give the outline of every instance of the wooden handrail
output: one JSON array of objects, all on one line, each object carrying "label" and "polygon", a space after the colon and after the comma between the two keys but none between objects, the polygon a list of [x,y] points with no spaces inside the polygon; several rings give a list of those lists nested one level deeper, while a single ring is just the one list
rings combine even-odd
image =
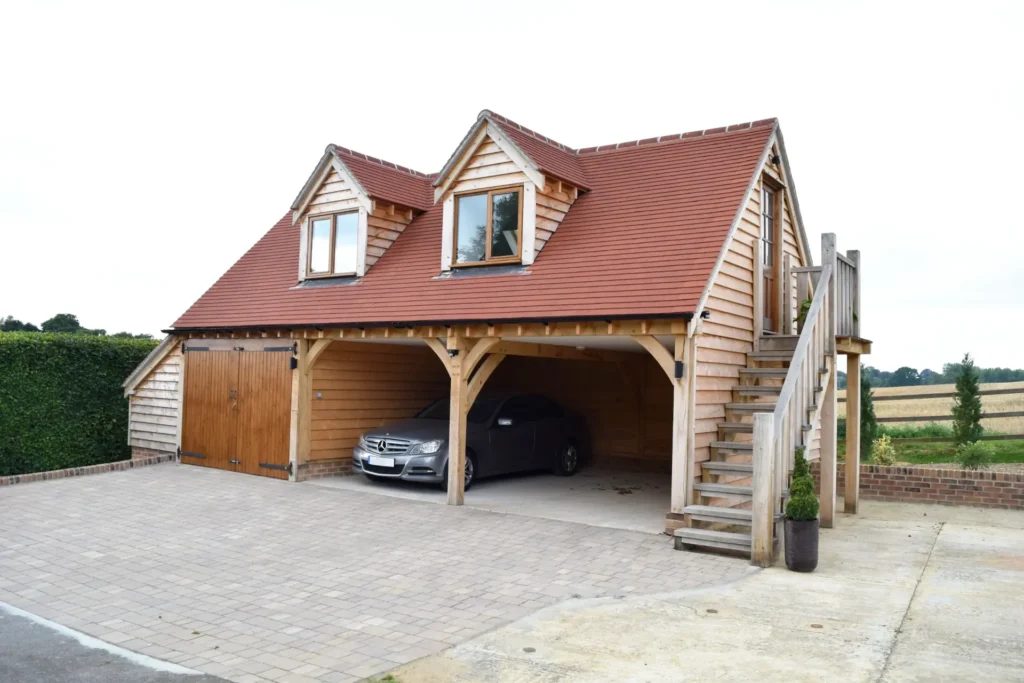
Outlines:
[{"label": "wooden handrail", "polygon": [[[823,306],[828,289],[827,284],[832,275],[832,269],[831,265],[824,266],[809,309],[804,322],[804,326],[791,359],[789,370],[778,398],[776,407],[773,413],[773,425],[776,438],[782,433],[782,424],[788,409],[788,405],[794,394],[800,373],[792,370],[802,367],[815,330],[819,314]],[[822,356],[825,356],[825,349],[821,348]]]}]

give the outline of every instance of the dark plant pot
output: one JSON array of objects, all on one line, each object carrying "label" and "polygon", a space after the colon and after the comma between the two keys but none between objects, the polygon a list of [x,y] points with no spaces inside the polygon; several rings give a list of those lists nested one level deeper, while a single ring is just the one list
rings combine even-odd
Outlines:
[{"label": "dark plant pot", "polygon": [[819,520],[805,521],[795,521],[786,519],[784,524],[785,528],[785,557],[787,567],[791,570],[801,572],[811,572],[817,567],[818,559]]}]

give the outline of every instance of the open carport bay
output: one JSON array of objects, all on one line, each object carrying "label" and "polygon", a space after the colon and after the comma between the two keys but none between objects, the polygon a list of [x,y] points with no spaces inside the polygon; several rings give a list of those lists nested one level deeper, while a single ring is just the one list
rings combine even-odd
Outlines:
[{"label": "open carport bay", "polygon": [[[670,495],[672,404],[672,386],[655,360],[631,339],[573,341],[573,345],[531,344],[538,355],[508,355],[485,383],[482,391],[519,392],[545,395],[586,420],[590,437],[590,457],[576,476],[563,478],[544,473],[480,480],[466,493],[465,504],[485,509],[657,533],[664,530]],[[313,366],[312,459],[342,459],[350,467],[352,449],[364,431],[411,416],[447,393],[446,372],[434,354],[421,345],[372,342],[334,342]],[[440,489],[394,481],[371,482],[361,477],[321,479],[318,483],[341,489],[358,490],[443,503],[447,497]]]}]

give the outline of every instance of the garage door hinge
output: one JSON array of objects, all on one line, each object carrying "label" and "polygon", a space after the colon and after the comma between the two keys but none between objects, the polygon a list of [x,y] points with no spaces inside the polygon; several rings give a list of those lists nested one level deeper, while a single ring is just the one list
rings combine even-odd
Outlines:
[{"label": "garage door hinge", "polygon": [[294,370],[298,368],[298,360],[294,357],[295,356],[291,357],[289,361],[289,365],[290,369]]},{"label": "garage door hinge", "polygon": [[685,363],[682,361],[677,360],[675,363],[675,370],[674,374],[676,379],[682,379],[684,375]]},{"label": "garage door hinge", "polygon": [[259,467],[276,470],[284,471],[288,473],[289,475],[292,474],[292,465],[290,461],[287,465],[282,465],[259,462]]}]

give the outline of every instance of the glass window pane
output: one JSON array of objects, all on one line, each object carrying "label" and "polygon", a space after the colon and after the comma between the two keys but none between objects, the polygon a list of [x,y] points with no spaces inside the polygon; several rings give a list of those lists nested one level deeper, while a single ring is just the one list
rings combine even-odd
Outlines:
[{"label": "glass window pane", "polygon": [[467,263],[484,261],[486,256],[486,218],[487,194],[457,197],[457,214],[458,212],[456,263]]},{"label": "glass window pane", "polygon": [[327,273],[329,269],[331,222],[330,218],[314,219],[312,223],[310,250],[310,273]]},{"label": "glass window pane", "polygon": [[493,195],[492,203],[492,233],[491,256],[495,258],[514,256],[518,255],[519,229],[519,192],[514,192]]},{"label": "glass window pane", "polygon": [[356,273],[357,236],[358,228],[358,213],[347,213],[336,216],[335,249],[334,273]]}]

